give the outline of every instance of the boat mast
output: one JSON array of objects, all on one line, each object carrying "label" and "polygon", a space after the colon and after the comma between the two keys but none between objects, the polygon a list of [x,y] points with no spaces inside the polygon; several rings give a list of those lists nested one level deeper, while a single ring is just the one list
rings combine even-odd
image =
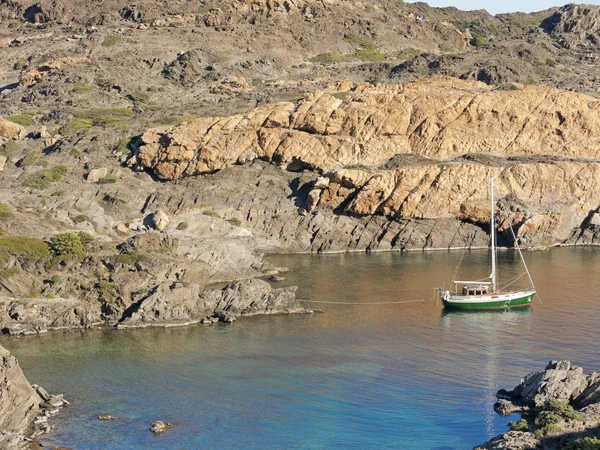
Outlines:
[{"label": "boat mast", "polygon": [[490,180],[491,185],[490,186],[491,213],[490,229],[491,237],[491,275],[490,275],[492,286],[492,292],[495,293],[496,291],[496,268],[495,229],[495,220],[494,216],[495,214],[494,191],[494,180],[493,175]]}]

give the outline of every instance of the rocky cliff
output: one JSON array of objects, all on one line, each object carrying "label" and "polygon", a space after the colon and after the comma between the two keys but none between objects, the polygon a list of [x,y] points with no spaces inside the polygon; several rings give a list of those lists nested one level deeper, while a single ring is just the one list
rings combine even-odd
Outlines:
[{"label": "rocky cliff", "polygon": [[8,449],[25,447],[24,436],[33,430],[32,423],[34,418],[39,411],[40,398],[25,377],[17,361],[4,347],[0,346],[0,447]]}]

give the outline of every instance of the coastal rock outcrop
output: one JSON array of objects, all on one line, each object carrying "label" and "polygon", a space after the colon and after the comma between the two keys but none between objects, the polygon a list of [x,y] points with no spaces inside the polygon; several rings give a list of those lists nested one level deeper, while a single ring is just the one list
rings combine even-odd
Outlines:
[{"label": "coastal rock outcrop", "polygon": [[501,416],[523,411],[522,419],[517,422],[509,422],[510,431],[502,434],[477,447],[478,450],[515,449],[553,449],[566,448],[568,443],[573,448],[580,448],[576,444],[582,445],[585,439],[591,437],[597,438],[597,430],[600,423],[600,392],[599,375],[595,372],[586,376],[581,367],[572,365],[569,361],[550,361],[542,371],[529,374],[511,391],[500,389],[496,395],[499,400],[493,407]]},{"label": "coastal rock outcrop", "polygon": [[159,286],[148,296],[125,312],[125,316],[118,324],[118,328],[139,327],[156,325],[161,326],[173,326],[197,323],[208,317],[222,315],[222,321],[229,322],[227,318],[239,316],[248,316],[262,314],[288,314],[309,312],[302,307],[295,296],[296,287],[273,289],[266,281],[251,279],[233,283],[222,289],[210,289],[202,290],[198,284],[192,283],[185,285],[181,283],[165,284]]}]

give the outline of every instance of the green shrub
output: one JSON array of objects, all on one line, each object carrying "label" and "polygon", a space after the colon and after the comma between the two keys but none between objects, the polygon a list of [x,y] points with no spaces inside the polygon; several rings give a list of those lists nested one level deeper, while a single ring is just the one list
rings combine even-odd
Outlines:
[{"label": "green shrub", "polygon": [[213,210],[204,210],[203,213],[203,215],[209,216],[211,217],[220,218],[220,217],[219,213]]},{"label": "green shrub", "polygon": [[385,61],[386,57],[379,49],[375,48],[362,48],[357,50],[353,53],[353,57],[361,61],[368,62],[380,62]]},{"label": "green shrub", "polygon": [[21,165],[24,166],[29,166],[34,165],[37,161],[37,156],[35,152],[29,152],[25,157],[21,159]]},{"label": "green shrub", "polygon": [[85,291],[89,291],[91,289],[89,284],[83,283],[81,283],[79,287],[81,291],[82,290]]},{"label": "green shrub", "polygon": [[122,253],[111,257],[112,262],[116,264],[130,265],[134,265],[147,259],[145,255],[138,253]]},{"label": "green shrub", "polygon": [[574,441],[566,444],[561,448],[564,450],[600,450],[600,439],[593,437],[586,437],[584,438],[577,439]]},{"label": "green shrub", "polygon": [[96,184],[113,184],[117,182],[118,180],[117,176],[113,175],[108,175],[96,181]]},{"label": "green shrub", "polygon": [[184,222],[182,222],[178,224],[176,228],[177,230],[181,230],[182,231],[187,229],[188,227],[188,223]]},{"label": "green shrub", "polygon": [[525,85],[533,85],[537,83],[537,80],[535,78],[531,77],[528,77],[524,82]]},{"label": "green shrub", "polygon": [[101,45],[104,47],[110,47],[116,45],[122,41],[122,40],[121,36],[114,35],[110,35],[105,37]]},{"label": "green shrub", "polygon": [[199,15],[203,15],[211,11],[214,7],[211,5],[202,5],[204,6],[200,6],[196,9],[195,14]]},{"label": "green shrub", "polygon": [[62,277],[60,275],[56,274],[51,276],[50,281],[54,284],[60,283],[62,281]]},{"label": "green shrub", "polygon": [[86,83],[74,83],[72,91],[76,94],[87,94],[93,92],[93,87]]},{"label": "green shrub", "polygon": [[19,272],[19,269],[16,267],[9,267],[11,268],[6,268],[0,269],[0,278],[8,279]]},{"label": "green shrub", "polygon": [[482,47],[488,44],[488,40],[485,36],[478,34],[474,34],[470,42],[471,45],[475,47]]},{"label": "green shrub", "polygon": [[46,258],[49,254],[49,249],[47,244],[40,239],[21,236],[0,236],[0,254],[10,254],[19,257],[28,262],[42,260]]},{"label": "green shrub", "polygon": [[241,223],[240,219],[236,218],[233,218],[228,220],[228,222],[232,225],[238,227],[242,224]]},{"label": "green shrub", "polygon": [[350,165],[344,166],[344,169],[355,170],[370,170],[371,168],[365,165],[361,164],[354,164]]},{"label": "green shrub", "polygon": [[54,197],[58,197],[62,196],[65,192],[65,190],[58,190],[51,193],[50,196]]},{"label": "green shrub", "polygon": [[16,123],[22,126],[27,127],[32,125],[32,120],[35,116],[37,114],[33,113],[25,113],[23,114],[15,115],[7,117],[8,120],[14,123]]},{"label": "green shrub", "polygon": [[576,410],[570,405],[564,402],[554,399],[549,399],[544,406],[544,410],[550,411],[555,413],[565,419],[575,420],[580,421],[584,421],[584,415]]},{"label": "green shrub", "polygon": [[91,121],[93,126],[108,127],[118,127],[124,125],[133,117],[133,113],[130,109],[117,107],[113,108],[97,108],[83,111],[79,111],[76,115],[78,118]]},{"label": "green shrub", "polygon": [[2,202],[0,202],[0,220],[4,220],[7,219],[13,215],[12,211],[11,210],[8,206],[8,205]]},{"label": "green shrub", "polygon": [[78,224],[84,222],[89,222],[90,220],[89,216],[88,216],[85,214],[80,214],[78,215],[72,219],[75,224]]},{"label": "green shrub", "polygon": [[21,26],[21,22],[17,21],[12,21],[8,26],[9,29],[16,29],[20,27]]},{"label": "green shrub", "polygon": [[17,147],[17,143],[14,141],[8,141],[0,147],[0,155],[4,155],[5,156],[10,157],[15,154],[18,148]]},{"label": "green shrub", "polygon": [[62,180],[63,176],[68,172],[67,166],[61,165],[50,169],[43,169],[29,175],[26,179],[23,184],[24,186],[36,189],[41,190],[48,188],[53,182],[57,182]]},{"label": "green shrub", "polygon": [[94,287],[98,293],[102,296],[111,296],[116,295],[117,291],[117,287],[116,287],[115,283],[109,281],[103,280],[98,280],[94,285]]},{"label": "green shrub", "polygon": [[520,419],[520,420],[516,422],[510,421],[509,420],[508,425],[511,431],[528,431],[529,427],[527,421],[524,419]]},{"label": "green shrub", "polygon": [[557,63],[554,59],[550,58],[548,58],[545,60],[545,64],[550,67],[554,67],[558,64]]},{"label": "green shrub", "polygon": [[61,134],[67,136],[74,134],[81,130],[90,128],[93,126],[93,122],[88,119],[74,118],[61,128],[60,131]]},{"label": "green shrub", "polygon": [[26,69],[28,66],[28,62],[25,60],[20,60],[16,62],[15,62],[13,66],[13,69],[18,71],[22,71]]},{"label": "green shrub", "polygon": [[130,94],[128,94],[126,98],[135,104],[146,104],[149,102],[150,98],[149,94],[146,92],[138,90]]},{"label": "green shrub", "polygon": [[6,233],[6,231],[4,227],[0,226],[0,236],[5,235]]},{"label": "green shrub", "polygon": [[114,151],[124,155],[128,155],[130,152],[130,146],[137,138],[137,136],[131,136],[133,137],[128,137],[121,139],[115,148]]},{"label": "green shrub", "polygon": [[70,257],[79,258],[85,256],[85,254],[80,236],[75,233],[65,232],[67,233],[61,233],[54,236],[50,239],[50,250],[53,255],[58,258]]},{"label": "green shrub", "polygon": [[84,231],[81,231],[76,234],[78,235],[81,242],[84,247],[95,240],[94,236]]},{"label": "green shrub", "polygon": [[328,65],[337,63],[341,62],[343,58],[340,53],[332,52],[325,52],[327,53],[322,53],[315,56],[310,59],[311,62],[321,64]]},{"label": "green shrub", "polygon": [[[336,92],[332,94],[334,97],[340,100],[345,101],[347,100],[350,94],[349,92]],[[272,182],[274,180],[268,180]]]},{"label": "green shrub", "polygon": [[401,60],[406,60],[420,55],[423,52],[419,50],[411,47],[409,47],[402,50],[398,53],[398,58]]}]

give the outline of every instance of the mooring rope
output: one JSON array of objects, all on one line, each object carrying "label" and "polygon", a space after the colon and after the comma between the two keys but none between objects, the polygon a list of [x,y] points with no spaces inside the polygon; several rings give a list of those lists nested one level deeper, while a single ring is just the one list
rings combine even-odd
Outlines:
[{"label": "mooring rope", "polygon": [[387,302],[333,302],[327,301],[305,300],[300,300],[298,301],[304,302],[320,304],[328,304],[351,305],[378,305],[395,304],[412,303],[432,301],[437,301],[437,299],[422,299],[410,300]]}]

